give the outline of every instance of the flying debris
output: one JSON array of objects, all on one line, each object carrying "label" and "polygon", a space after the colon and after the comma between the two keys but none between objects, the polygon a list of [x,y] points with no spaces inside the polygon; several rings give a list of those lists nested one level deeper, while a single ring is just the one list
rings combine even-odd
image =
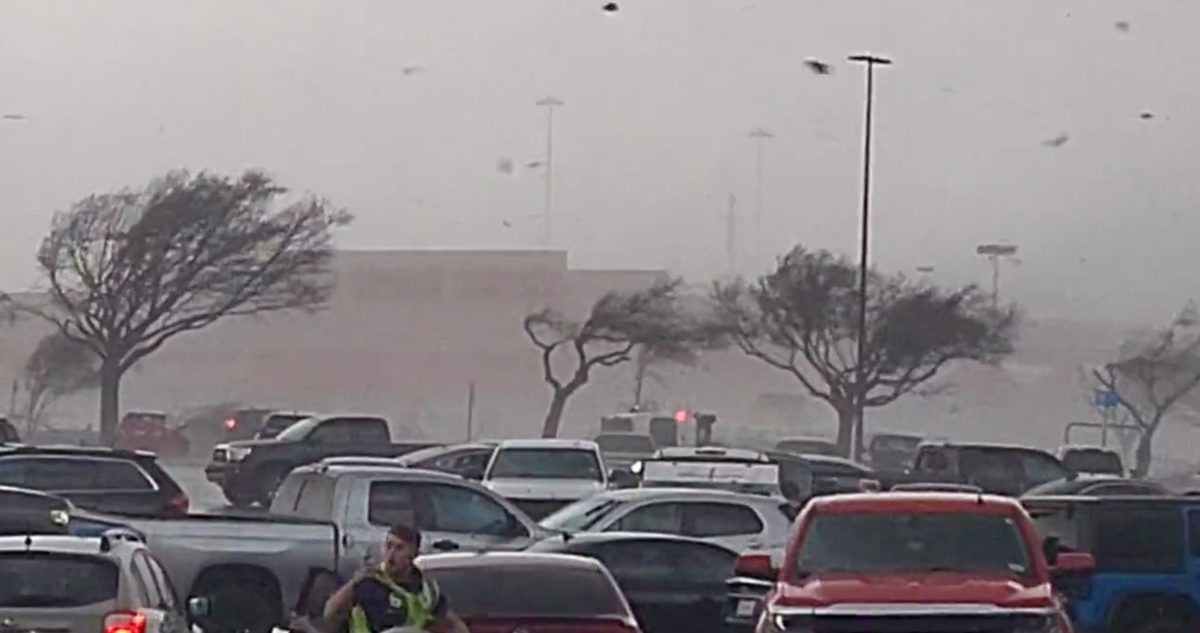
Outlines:
[{"label": "flying debris", "polygon": [[506,228],[511,228],[512,226],[511,222],[508,220],[502,220],[502,225]]},{"label": "flying debris", "polygon": [[544,161],[540,160],[534,160],[526,163],[524,167],[532,169],[541,167],[544,165]]},{"label": "flying debris", "polygon": [[497,171],[506,174],[511,175],[514,170],[513,160],[508,157],[500,157],[497,162]]},{"label": "flying debris", "polygon": [[1142,120],[1150,120],[1155,118],[1155,113],[1148,111],[1144,111],[1140,113],[1139,118]]},{"label": "flying debris", "polygon": [[820,75],[827,75],[832,73],[832,69],[831,65],[814,58],[805,59],[805,64],[813,73]]},{"label": "flying debris", "polygon": [[616,2],[608,2],[602,6],[602,10],[607,13],[617,13],[620,9]]},{"label": "flying debris", "polygon": [[1128,33],[1131,27],[1129,22],[1125,20],[1118,20],[1114,25],[1116,29],[1122,32]]},{"label": "flying debris", "polygon": [[1067,133],[1063,133],[1051,139],[1044,140],[1042,144],[1046,147],[1055,148],[1059,148],[1066,144],[1069,139],[1069,135]]},{"label": "flying debris", "polygon": [[402,67],[402,73],[407,76],[423,71],[425,68],[421,65],[410,65]]}]

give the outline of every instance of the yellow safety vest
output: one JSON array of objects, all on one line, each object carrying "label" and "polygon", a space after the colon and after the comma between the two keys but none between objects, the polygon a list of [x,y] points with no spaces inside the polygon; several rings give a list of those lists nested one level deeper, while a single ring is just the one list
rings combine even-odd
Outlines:
[{"label": "yellow safety vest", "polygon": [[[439,590],[437,584],[422,576],[422,590],[418,593],[411,592],[402,587],[380,569],[368,576],[384,585],[389,591],[389,605],[394,608],[403,608],[406,615],[406,621],[401,626],[423,629],[434,620],[433,609],[439,597]],[[349,628],[349,633],[379,633],[373,631],[362,607],[356,604],[351,610]]]}]

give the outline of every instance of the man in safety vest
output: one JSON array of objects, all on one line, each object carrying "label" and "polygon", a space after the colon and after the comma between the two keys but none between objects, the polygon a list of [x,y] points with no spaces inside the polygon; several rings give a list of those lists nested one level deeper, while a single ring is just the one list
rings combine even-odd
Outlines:
[{"label": "man in safety vest", "polygon": [[448,633],[469,633],[468,628],[450,609],[448,600],[440,591],[435,581],[425,577],[413,563],[420,547],[421,535],[418,530],[398,523],[389,530],[382,548],[383,562],[378,565],[366,566],[327,600],[324,611],[326,630],[332,632],[340,631],[348,621],[348,633],[380,633],[390,628],[406,627],[418,630],[429,630],[432,626]]}]

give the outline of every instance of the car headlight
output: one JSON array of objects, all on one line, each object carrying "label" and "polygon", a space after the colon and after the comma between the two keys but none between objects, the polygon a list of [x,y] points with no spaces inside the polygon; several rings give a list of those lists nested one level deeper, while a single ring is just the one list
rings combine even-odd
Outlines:
[{"label": "car headlight", "polygon": [[251,454],[252,449],[248,447],[228,447],[227,452],[228,460],[232,462],[242,461]]}]

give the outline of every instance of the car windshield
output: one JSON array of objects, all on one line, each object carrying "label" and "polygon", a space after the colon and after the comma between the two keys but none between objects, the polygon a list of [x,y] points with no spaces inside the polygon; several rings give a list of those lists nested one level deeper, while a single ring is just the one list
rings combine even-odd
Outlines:
[{"label": "car windshield", "polygon": [[1065,453],[1062,461],[1065,467],[1075,472],[1085,473],[1120,475],[1124,473],[1120,457],[1111,451],[1093,450],[1073,450]]},{"label": "car windshield", "polygon": [[585,449],[559,448],[504,448],[497,452],[488,474],[489,479],[567,479],[603,481],[603,474],[595,452]]},{"label": "car windshield", "polygon": [[0,553],[0,608],[73,608],[115,600],[117,596],[119,572],[117,566],[111,561],[97,557],[63,555],[34,552]]},{"label": "car windshield", "polygon": [[1031,572],[1030,557],[1017,524],[1010,517],[988,514],[941,513],[888,514],[868,513],[829,513],[814,515],[804,535],[797,559],[795,572],[800,576],[830,572],[949,572],[1000,573],[1024,576]]},{"label": "car windshield", "polygon": [[618,500],[602,497],[591,497],[568,505],[541,520],[540,525],[548,529],[570,532],[581,531],[587,531],[622,505]]},{"label": "car windshield", "polygon": [[306,418],[292,424],[278,434],[275,439],[283,441],[297,441],[305,439],[309,434],[320,422],[320,418]]},{"label": "car windshield", "polygon": [[257,435],[261,439],[270,439],[278,436],[280,433],[301,420],[307,419],[307,416],[298,415],[274,414],[267,418]]},{"label": "car windshield", "polygon": [[617,588],[600,570],[527,567],[497,568],[486,567],[466,569],[432,569],[427,572],[445,593],[456,614],[465,617],[511,617],[532,618],[555,617],[563,618],[626,617],[627,613]]},{"label": "car windshield", "polygon": [[651,437],[640,435],[601,435],[596,438],[597,443],[602,451],[608,452],[652,454],[656,448]]}]

